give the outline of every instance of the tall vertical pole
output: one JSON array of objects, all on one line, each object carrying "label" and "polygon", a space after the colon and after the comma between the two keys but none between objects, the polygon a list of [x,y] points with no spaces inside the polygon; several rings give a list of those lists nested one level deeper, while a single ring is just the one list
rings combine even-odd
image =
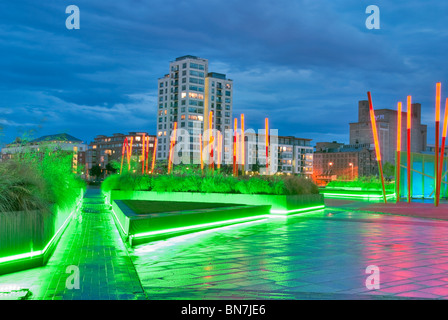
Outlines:
[{"label": "tall vertical pole", "polygon": [[128,165],[128,169],[130,172],[131,168],[131,163],[133,147],[133,138],[135,137],[131,137],[129,147],[127,154]]},{"label": "tall vertical pole", "polygon": [[238,147],[239,141],[239,134],[240,133],[236,132],[236,136],[235,141],[236,139],[235,154],[236,163],[235,172],[235,176],[237,177],[239,173],[239,145]]},{"label": "tall vertical pole", "polygon": [[438,201],[440,201],[440,197],[441,187],[442,178],[444,163],[443,164],[444,159],[444,155],[446,139],[447,132],[448,118],[448,99],[447,97],[445,105],[444,120],[442,134],[442,142],[440,154],[440,161],[438,177],[439,189],[439,197]]},{"label": "tall vertical pole", "polygon": [[202,134],[199,134],[199,139],[200,155],[200,160],[201,174],[205,173],[204,172],[203,159],[203,151]]},{"label": "tall vertical pole", "polygon": [[153,156],[151,168],[151,172],[153,175],[154,171],[156,157],[156,153],[157,147],[158,139],[156,136],[155,140],[153,154]]},{"label": "tall vertical pole", "polygon": [[242,130],[241,137],[241,149],[242,167],[242,175],[245,175],[245,135],[244,118],[244,114],[241,114],[241,132]]},{"label": "tall vertical pole", "polygon": [[[150,141],[149,137],[146,137],[146,164],[145,173],[148,174],[148,170],[149,154],[149,139]],[[154,148],[154,145],[153,146]]]},{"label": "tall vertical pole", "polygon": [[378,165],[381,180],[382,184],[383,198],[385,203],[387,203],[386,195],[385,190],[384,179],[381,160],[381,153],[379,143],[378,135],[376,125],[376,121],[374,113],[372,100],[370,92],[367,92],[369,104],[370,115],[373,134],[374,138],[375,148]]},{"label": "tall vertical pole", "polygon": [[265,140],[266,148],[266,174],[270,174],[268,172],[269,168],[269,164],[268,160],[269,154],[269,122],[268,118],[265,118],[265,136],[266,142]]},{"label": "tall vertical pole", "polygon": [[213,156],[214,149],[213,151],[214,138],[212,133],[213,131],[213,111],[210,111],[209,116],[209,163],[210,169],[214,170],[214,162]]},{"label": "tall vertical pole", "polygon": [[409,204],[411,201],[411,169],[412,165],[411,160],[411,125],[412,125],[411,121],[412,109],[412,97],[408,95],[407,100],[407,199]]},{"label": "tall vertical pole", "polygon": [[237,139],[237,118],[235,118],[234,121],[234,135],[233,152],[233,175],[236,176],[236,157]]},{"label": "tall vertical pole", "polygon": [[217,167],[219,173],[221,167],[222,151],[222,136],[219,130],[217,133],[218,144],[217,149]]},{"label": "tall vertical pole", "polygon": [[123,164],[124,160],[125,152],[127,149],[128,140],[126,136],[123,142],[122,150],[121,165],[120,170],[120,174],[122,174]]},{"label": "tall vertical pole", "polygon": [[169,154],[168,169],[168,175],[171,171],[172,163],[173,159],[174,147],[176,142],[177,128],[177,122],[174,122],[173,137],[171,138]]},{"label": "tall vertical pole", "polygon": [[397,147],[396,168],[396,202],[398,203],[400,200],[400,184],[401,162],[401,143],[402,121],[402,102],[398,102],[397,119]]},{"label": "tall vertical pole", "polygon": [[146,138],[145,134],[143,134],[142,139],[142,174],[144,174],[146,158],[146,153],[145,146]]},{"label": "tall vertical pole", "polygon": [[435,206],[438,206],[439,194],[439,182],[438,184],[439,176],[438,178],[439,170],[438,171],[439,163],[439,145],[440,125],[440,121],[441,87],[441,83],[439,82],[440,83],[436,83],[436,98],[435,109],[436,107],[435,114],[435,164],[434,169],[435,167],[434,173],[435,185],[434,183],[435,189],[435,193],[434,202]]}]

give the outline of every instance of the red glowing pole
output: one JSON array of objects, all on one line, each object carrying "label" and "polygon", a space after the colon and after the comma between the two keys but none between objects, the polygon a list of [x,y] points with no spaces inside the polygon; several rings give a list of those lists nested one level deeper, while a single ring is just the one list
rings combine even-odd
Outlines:
[{"label": "red glowing pole", "polygon": [[382,184],[382,187],[384,202],[387,203],[385,190],[384,179],[381,160],[381,153],[379,143],[377,130],[376,125],[376,121],[374,113],[372,101],[371,94],[370,92],[367,92],[369,102],[369,106],[371,122],[374,139],[376,155],[377,158],[379,171]]},{"label": "red glowing pole", "polygon": [[438,171],[439,163],[439,145],[440,125],[440,121],[441,87],[441,83],[439,82],[440,83],[436,83],[436,102],[435,109],[436,107],[435,114],[435,169],[434,173],[435,185],[435,195],[434,200],[435,206],[438,206],[439,198],[439,186],[438,177],[439,169]]},{"label": "red glowing pole", "polygon": [[397,119],[397,151],[396,172],[396,202],[398,203],[400,200],[400,181],[401,161],[401,135],[402,127],[401,129],[402,123],[402,102],[398,102]]},{"label": "red glowing pole", "polygon": [[146,141],[145,158],[145,173],[148,174],[148,169],[149,153],[149,141],[150,141],[149,137],[146,137]]},{"label": "red glowing pole", "polygon": [[120,174],[122,174],[123,162],[124,162],[125,150],[127,150],[127,146],[128,142],[127,136],[124,140],[122,150],[121,165],[120,170]]},{"label": "red glowing pole", "polygon": [[213,129],[211,128],[213,128],[212,123],[213,125],[213,111],[210,111],[209,116],[209,147],[210,161],[209,165],[212,170],[214,169],[213,150],[213,146],[212,146],[214,138],[212,133]]},{"label": "red glowing pole", "polygon": [[439,196],[438,203],[440,200],[440,195],[442,178],[443,168],[444,154],[446,138],[447,133],[448,119],[448,97],[446,100],[444,116],[444,120],[442,134],[442,142],[440,154],[440,161],[438,177],[439,191]]},{"label": "red glowing pole", "polygon": [[203,161],[203,156],[202,151],[203,153],[202,146],[202,134],[199,134],[199,138],[200,152],[200,163],[202,175],[204,170]]},{"label": "red glowing pole", "polygon": [[130,172],[131,168],[131,161],[133,146],[133,137],[131,137],[129,146],[128,147],[127,157],[128,165],[128,169]]},{"label": "red glowing pole", "polygon": [[242,130],[241,137],[241,147],[242,165],[242,175],[246,174],[245,173],[245,135],[244,118],[244,114],[241,114],[241,132]]},{"label": "red glowing pole", "polygon": [[145,146],[146,138],[145,134],[143,134],[142,151],[142,174],[144,174],[145,164],[146,160],[145,162],[146,155],[145,157]]},{"label": "red glowing pole", "polygon": [[269,143],[269,125],[268,118],[265,118],[265,136],[266,142],[265,140],[266,146],[266,174],[268,174],[269,164],[268,159],[269,151],[268,153]]},{"label": "red glowing pole", "polygon": [[176,141],[176,137],[177,131],[176,133],[177,126],[177,122],[174,122],[173,136],[171,140],[169,153],[168,168],[168,175],[171,171],[172,164],[173,158],[174,146]]},{"label": "red glowing pole", "polygon": [[407,193],[408,203],[412,202],[411,201],[411,148],[411,122],[412,104],[412,100],[411,96],[408,96],[407,99]]},{"label": "red glowing pole", "polygon": [[235,177],[237,171],[236,168],[236,159],[237,141],[237,118],[235,118],[234,121],[234,136],[233,153],[233,173]]},{"label": "red glowing pole", "polygon": [[154,148],[153,152],[153,156],[151,168],[151,172],[153,175],[154,171],[156,156],[156,152],[157,148],[158,138],[155,138]]}]

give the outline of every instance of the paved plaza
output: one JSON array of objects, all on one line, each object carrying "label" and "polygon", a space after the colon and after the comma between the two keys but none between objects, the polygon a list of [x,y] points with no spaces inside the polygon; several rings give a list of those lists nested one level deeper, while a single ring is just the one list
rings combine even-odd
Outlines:
[{"label": "paved plaza", "polygon": [[[387,214],[370,213],[360,210],[361,205],[354,203],[333,203],[334,207],[286,218],[270,218],[266,220],[204,231],[129,248],[125,246],[119,236],[110,213],[103,204],[98,190],[88,190],[81,219],[71,222],[47,266],[6,275],[0,276],[0,286],[13,285],[27,293],[23,297],[29,299],[208,299],[402,299],[413,298],[448,299],[448,221]],[[380,289],[369,290],[365,284],[367,278],[366,267],[376,265],[380,272]],[[67,266],[78,266],[80,274],[80,289],[67,289]]]}]

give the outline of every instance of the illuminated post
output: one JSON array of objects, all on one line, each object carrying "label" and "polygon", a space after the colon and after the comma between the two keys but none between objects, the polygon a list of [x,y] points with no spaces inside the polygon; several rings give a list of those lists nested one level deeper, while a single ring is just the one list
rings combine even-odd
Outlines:
[{"label": "illuminated post", "polygon": [[354,180],[354,176],[353,171],[354,167],[353,169],[354,166],[353,163],[349,163],[349,165],[351,168],[351,180]]},{"label": "illuminated post", "polygon": [[268,118],[265,118],[265,127],[266,151],[266,174],[268,174],[269,165],[268,161],[269,151],[268,153],[269,143],[269,125]]},{"label": "illuminated post", "polygon": [[209,162],[210,169],[214,169],[213,151],[213,147],[214,139],[212,132],[213,132],[213,111],[210,111],[209,116],[209,158],[210,164]]},{"label": "illuminated post", "polygon": [[219,172],[220,170],[221,165],[222,151],[222,137],[220,132],[218,130],[217,135],[218,142],[217,151],[217,166]]},{"label": "illuminated post", "polygon": [[412,104],[412,100],[411,96],[408,96],[407,99],[407,183],[408,203],[412,202],[411,201],[411,122]]},{"label": "illuminated post", "polygon": [[177,128],[177,122],[174,122],[173,136],[171,140],[169,153],[168,168],[168,175],[171,171],[171,169],[172,165],[174,148],[176,140]]},{"label": "illuminated post", "polygon": [[373,134],[374,138],[376,155],[378,163],[379,171],[382,184],[382,187],[384,202],[387,203],[385,189],[383,173],[381,159],[381,153],[379,143],[378,135],[376,125],[376,121],[374,113],[371,95],[370,91],[368,92],[367,92],[369,103],[370,115]]},{"label": "illuminated post", "polygon": [[237,118],[235,118],[234,121],[234,136],[233,153],[233,171],[234,177],[236,174],[236,155],[237,141],[236,136],[237,138]]},{"label": "illuminated post", "polygon": [[438,202],[440,199],[441,183],[442,179],[443,169],[444,153],[446,140],[447,131],[448,119],[448,97],[446,100],[444,116],[443,130],[442,133],[442,141],[440,159],[439,171],[438,175],[439,175],[438,179],[439,189],[439,197]]},{"label": "illuminated post", "polygon": [[148,174],[148,170],[149,154],[149,145],[150,137],[148,137],[150,136],[146,137],[146,143],[145,158],[146,156],[145,165],[145,173]]},{"label": "illuminated post", "polygon": [[133,148],[133,137],[131,137],[129,146],[127,154],[128,165],[128,169],[130,172],[131,168],[131,160]]},{"label": "illuminated post", "polygon": [[203,174],[204,169],[203,162],[203,156],[202,151],[203,153],[202,146],[202,134],[199,134],[199,138],[200,154],[200,159],[201,173]]},{"label": "illuminated post", "polygon": [[438,168],[439,164],[439,145],[440,125],[440,121],[441,87],[441,83],[439,82],[440,83],[436,83],[436,100],[435,109],[436,107],[435,114],[435,168],[434,172],[435,186],[435,195],[434,200],[435,206],[438,206],[439,192],[438,174],[439,172]]},{"label": "illuminated post", "polygon": [[154,171],[156,157],[156,153],[157,147],[158,139],[156,136],[154,144],[153,157],[151,167],[151,172],[153,175]]},{"label": "illuminated post", "polygon": [[236,139],[235,153],[236,165],[235,172],[235,176],[238,176],[239,169],[239,165],[238,160],[239,162],[238,158],[239,159],[238,155],[239,155],[238,151],[239,149],[238,144],[239,138],[239,134],[240,133],[236,132],[236,137],[235,141]]},{"label": "illuminated post", "polygon": [[241,114],[241,132],[242,130],[241,137],[241,147],[242,165],[242,175],[246,174],[245,173],[245,137],[244,118],[244,114]]},{"label": "illuminated post", "polygon": [[396,202],[398,203],[400,200],[400,182],[401,160],[401,135],[402,127],[402,102],[398,102],[397,119],[397,145],[396,176]]},{"label": "illuminated post", "polygon": [[122,174],[123,163],[124,161],[125,152],[127,149],[128,140],[126,136],[123,142],[122,153],[121,161],[120,174]]},{"label": "illuminated post", "polygon": [[146,158],[146,153],[145,146],[146,138],[145,134],[143,134],[142,151],[142,174],[144,174]]}]

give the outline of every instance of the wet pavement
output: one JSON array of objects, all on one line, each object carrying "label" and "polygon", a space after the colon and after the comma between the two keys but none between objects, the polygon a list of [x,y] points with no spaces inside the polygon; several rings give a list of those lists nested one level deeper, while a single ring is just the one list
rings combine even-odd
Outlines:
[{"label": "wet pavement", "polygon": [[[199,232],[129,248],[121,240],[109,210],[105,207],[97,190],[88,191],[81,219],[71,221],[48,264],[43,267],[0,276],[0,287],[17,287],[14,295],[22,299],[102,299],[302,299],[448,299],[448,221],[364,212],[355,204],[284,218],[274,218]],[[366,280],[371,274],[366,272],[367,266],[377,266],[379,271],[379,289],[366,288]],[[71,273],[66,270],[71,266],[78,267],[80,276],[78,289],[68,286]]]},{"label": "wet pavement", "polygon": [[[285,219],[272,219],[262,222],[219,229],[139,246],[135,248],[131,256],[149,299],[386,299],[419,298],[448,299],[448,222],[388,215],[341,211],[327,209],[316,213],[302,215]],[[365,282],[371,274],[366,272],[366,268],[371,265],[379,267],[379,289],[368,289]]]},{"label": "wet pavement", "polygon": [[147,299],[140,284],[139,279],[131,260],[115,226],[111,213],[105,205],[99,189],[89,189],[84,197],[82,214],[71,221],[61,238],[52,256],[46,266],[0,276],[0,293],[5,288],[15,288],[12,293],[0,295],[0,299],[15,299],[54,300],[124,300]]}]

